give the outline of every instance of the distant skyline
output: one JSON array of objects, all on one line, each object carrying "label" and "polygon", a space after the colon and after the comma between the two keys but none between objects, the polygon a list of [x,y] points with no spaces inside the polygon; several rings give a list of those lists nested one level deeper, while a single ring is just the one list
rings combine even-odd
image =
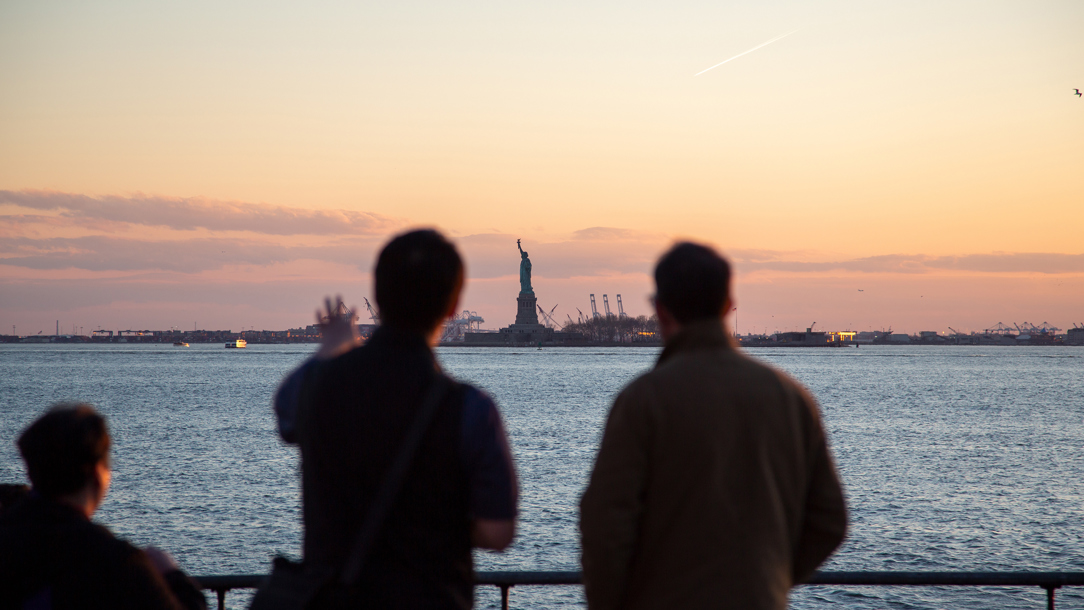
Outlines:
[{"label": "distant skyline", "polygon": [[341,293],[351,306],[372,298],[370,271],[376,251],[394,233],[415,226],[437,226],[455,240],[467,257],[469,282],[460,308],[479,312],[491,329],[514,321],[519,237],[532,257],[538,302],[563,320],[589,310],[588,294],[621,294],[629,315],[649,315],[652,263],[676,239],[710,242],[734,260],[739,333],[819,328],[980,331],[997,323],[1084,323],[1084,104],[1072,90],[1084,86],[1084,2],[772,2],[752,4],[692,2],[663,6],[559,2],[542,5],[407,2],[383,7],[330,2],[315,6],[196,2],[180,5],[109,0],[88,5],[16,1],[0,5],[0,333],[52,333],[55,327],[149,328],[280,329],[308,324],[324,295]]}]

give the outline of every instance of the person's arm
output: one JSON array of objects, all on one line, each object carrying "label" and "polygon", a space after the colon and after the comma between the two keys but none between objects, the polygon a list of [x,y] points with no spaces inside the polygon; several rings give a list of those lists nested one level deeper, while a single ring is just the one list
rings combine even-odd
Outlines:
[{"label": "person's arm", "polygon": [[133,548],[126,558],[116,574],[119,584],[125,592],[126,602],[125,607],[153,610],[206,610],[206,599],[196,584],[180,570],[169,556],[157,549],[142,551]]},{"label": "person's arm", "polygon": [[468,481],[469,509],[471,520],[471,542],[474,547],[502,551],[508,547],[514,538],[518,496],[518,488],[512,455],[505,430],[497,407],[489,397],[469,385],[464,398],[461,454]]},{"label": "person's arm", "polygon": [[273,406],[277,419],[279,434],[284,442],[294,444],[298,442],[297,430],[298,414],[300,408],[301,392],[304,380],[312,368],[316,366],[318,361],[314,358],[310,358],[286,377],[277,390],[273,399]]},{"label": "person's arm", "polygon": [[354,310],[346,310],[345,314],[338,313],[343,308],[341,297],[337,297],[334,306],[329,298],[325,299],[326,313],[316,312],[316,320],[321,329],[321,340],[320,347],[314,357],[309,359],[287,376],[277,390],[273,400],[273,407],[277,417],[279,433],[284,441],[291,444],[297,444],[297,421],[303,383],[317,362],[331,359],[357,346],[360,341],[354,321],[356,317]]},{"label": "person's arm", "polygon": [[631,391],[625,390],[616,400],[610,412],[594,468],[580,504],[581,512],[582,564],[586,598],[590,610],[606,610],[620,607],[625,597],[643,511],[649,463],[650,426]]},{"label": "person's arm", "polygon": [[206,608],[206,600],[198,585],[186,574],[169,554],[156,547],[148,546],[143,549],[152,567],[162,578],[170,591],[183,608],[194,610],[201,610]]},{"label": "person's arm", "polygon": [[843,490],[825,436],[817,408],[813,399],[805,395],[804,399],[809,417],[807,424],[808,436],[810,478],[804,510],[804,518],[798,542],[794,552],[792,576],[795,583],[802,582],[814,573],[818,566],[826,560],[842,542],[845,537],[847,528],[847,516]]}]

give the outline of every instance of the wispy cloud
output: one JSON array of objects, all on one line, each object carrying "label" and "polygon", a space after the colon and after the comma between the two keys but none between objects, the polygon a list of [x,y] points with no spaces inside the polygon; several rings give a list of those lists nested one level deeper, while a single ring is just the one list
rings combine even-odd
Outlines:
[{"label": "wispy cloud", "polygon": [[936,256],[894,254],[825,262],[811,262],[796,260],[771,260],[763,251],[756,257],[736,257],[736,262],[741,270],[748,272],[767,270],[800,273],[821,273],[834,271],[868,273],[921,274],[942,271],[951,271],[981,273],[1020,273],[1065,274],[1084,273],[1084,254],[1036,253],[1006,253],[974,254],[959,256]]},{"label": "wispy cloud", "polygon": [[[275,206],[269,204],[217,200],[199,197],[181,198],[139,194],[131,196],[93,196],[52,191],[29,190],[13,191],[0,190],[0,203],[55,214],[60,217],[90,224],[103,221],[155,227],[163,227],[175,230],[245,231],[278,236],[301,235],[351,235],[383,233],[402,225],[402,221],[371,213],[340,209],[330,210]],[[23,216],[18,219],[24,222],[29,219]]]},{"label": "wispy cloud", "polygon": [[306,259],[352,264],[367,272],[371,266],[371,255],[379,245],[377,239],[359,239],[315,246],[285,246],[257,240],[244,240],[221,238],[172,241],[151,241],[105,236],[88,236],[75,238],[32,239],[28,238],[0,238],[0,264],[42,270],[71,268],[92,271],[141,271],[156,270],[194,273],[231,266],[244,265],[264,266]]}]

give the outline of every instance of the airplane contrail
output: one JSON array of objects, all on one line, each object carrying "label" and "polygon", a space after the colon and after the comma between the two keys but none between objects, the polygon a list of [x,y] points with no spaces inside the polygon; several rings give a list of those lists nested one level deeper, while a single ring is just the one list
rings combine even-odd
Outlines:
[{"label": "airplane contrail", "polygon": [[719,63],[697,73],[693,76],[698,76],[704,73],[731,61],[761,48],[788,36],[798,31],[803,28],[798,28],[791,31],[771,39],[759,45],[741,53]]}]

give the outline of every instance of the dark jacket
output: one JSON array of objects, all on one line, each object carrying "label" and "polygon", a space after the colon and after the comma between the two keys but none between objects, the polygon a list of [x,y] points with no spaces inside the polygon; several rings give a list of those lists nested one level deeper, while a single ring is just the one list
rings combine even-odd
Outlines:
[{"label": "dark jacket", "polygon": [[82,609],[205,609],[204,597],[194,583],[178,570],[161,577],[141,550],[113,536],[107,529],[88,520],[85,515],[73,507],[45,499],[33,493],[9,509],[0,520],[0,609],[23,608]]},{"label": "dark jacket", "polygon": [[591,480],[581,502],[582,556],[588,606],[593,610],[620,608],[695,608],[785,609],[790,587],[812,573],[842,541],[847,526],[844,499],[814,400],[792,379],[737,352],[718,320],[690,324],[668,342],[654,370],[635,380],[618,396],[611,410]]},{"label": "dark jacket", "polygon": [[[297,423],[302,462],[304,537],[305,560],[340,570],[351,551],[356,535],[431,384],[440,375],[433,355],[422,335],[381,326],[366,344],[335,359],[314,366],[302,389]],[[461,458],[463,386],[455,386],[445,394],[405,476],[402,487],[369,554],[357,591],[373,607],[420,608],[468,608],[472,605],[473,578],[468,507],[468,485]]]}]

